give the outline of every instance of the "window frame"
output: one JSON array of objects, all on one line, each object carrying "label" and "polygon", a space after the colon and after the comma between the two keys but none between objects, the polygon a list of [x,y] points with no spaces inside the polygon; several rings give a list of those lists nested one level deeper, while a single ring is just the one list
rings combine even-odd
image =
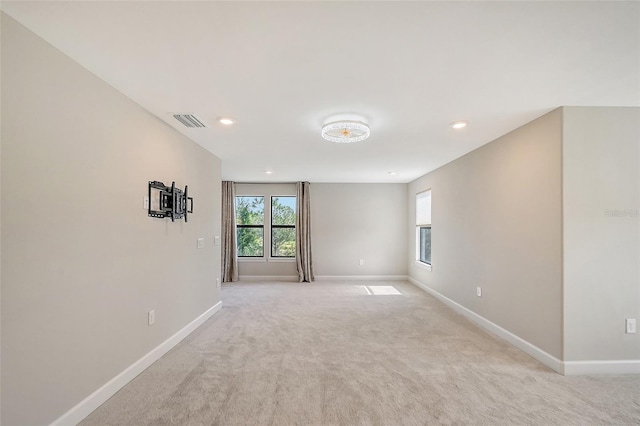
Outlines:
[{"label": "window frame", "polygon": [[419,241],[419,251],[417,254],[417,261],[421,262],[422,264],[431,266],[432,263],[431,260],[428,262],[422,259],[423,246],[422,244],[423,240],[421,234],[423,229],[429,229],[429,257],[431,257],[431,241],[432,237],[431,233],[432,225],[417,225],[417,230]]},{"label": "window frame", "polygon": [[295,259],[296,257],[295,252],[293,256],[277,256],[273,254],[273,233],[274,229],[294,229],[295,236],[297,236],[297,230],[295,224],[298,212],[297,211],[297,207],[295,211],[294,224],[292,225],[274,225],[273,220],[273,198],[291,198],[295,199],[297,204],[297,195],[270,195],[270,204],[269,208],[270,218],[270,239],[269,244],[270,248],[269,253],[269,258],[276,260]]},{"label": "window frame", "polygon": [[[416,265],[431,270],[433,261],[427,262],[421,259],[421,255],[423,247],[421,235],[421,229],[428,229],[431,231],[429,234],[430,256],[431,258],[432,251],[431,247],[433,242],[432,238],[432,190],[430,188],[423,191],[418,192],[415,197],[416,205],[416,215],[415,219],[416,229],[416,242],[415,261]],[[422,214],[423,217],[429,217],[425,220],[420,220],[418,211],[419,205],[419,199],[428,197],[429,199],[427,206],[429,210],[427,214]]]},{"label": "window frame", "polygon": [[235,216],[234,220],[235,224],[236,240],[237,240],[238,233],[238,229],[257,229],[262,228],[262,238],[263,242],[262,247],[262,255],[258,256],[244,256],[239,254],[238,246],[238,242],[236,241],[236,249],[238,253],[237,255],[238,259],[252,259],[250,260],[259,259],[265,259],[265,231],[264,233],[265,211],[266,209],[263,208],[263,225],[255,225],[237,224],[237,198],[262,198],[264,207],[264,201],[266,197],[263,195],[236,195],[235,197],[234,212]]}]

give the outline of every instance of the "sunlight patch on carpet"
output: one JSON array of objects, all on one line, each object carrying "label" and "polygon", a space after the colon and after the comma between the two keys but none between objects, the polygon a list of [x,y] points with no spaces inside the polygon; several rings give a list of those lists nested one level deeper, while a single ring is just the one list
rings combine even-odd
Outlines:
[{"label": "sunlight patch on carpet", "polygon": [[391,286],[362,286],[368,295],[402,295],[395,287]]}]

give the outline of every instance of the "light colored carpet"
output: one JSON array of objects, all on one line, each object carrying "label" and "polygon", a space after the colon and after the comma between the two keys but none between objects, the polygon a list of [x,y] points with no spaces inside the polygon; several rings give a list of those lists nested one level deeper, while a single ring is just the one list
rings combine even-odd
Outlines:
[{"label": "light colored carpet", "polygon": [[[640,376],[563,377],[548,369],[525,354],[478,328],[427,294],[405,282],[319,282],[311,284],[285,283],[235,284],[223,286],[223,309],[89,416],[82,425],[294,425],[540,424],[575,425],[640,424]],[[396,288],[401,295],[375,295]]]}]

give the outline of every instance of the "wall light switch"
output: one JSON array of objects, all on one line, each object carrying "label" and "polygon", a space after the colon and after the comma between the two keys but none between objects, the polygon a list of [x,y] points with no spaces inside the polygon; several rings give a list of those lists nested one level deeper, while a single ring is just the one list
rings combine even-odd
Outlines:
[{"label": "wall light switch", "polygon": [[197,248],[199,249],[204,248],[204,238],[198,238],[197,241]]},{"label": "wall light switch", "polygon": [[152,310],[148,312],[148,325],[150,326],[154,324],[155,322],[155,310]]},{"label": "wall light switch", "polygon": [[214,246],[220,246],[220,236],[214,236]]},{"label": "wall light switch", "polygon": [[482,295],[482,291],[481,287],[478,286],[476,290],[476,293],[478,297],[481,297]]},{"label": "wall light switch", "polygon": [[149,198],[150,197],[146,196],[144,198],[143,204],[143,208],[146,210],[148,210],[149,206]]},{"label": "wall light switch", "polygon": [[220,278],[216,278],[216,284],[218,289],[222,288],[221,287]]},{"label": "wall light switch", "polygon": [[364,259],[360,259],[359,261],[359,265],[362,266],[364,265]]},{"label": "wall light switch", "polygon": [[626,332],[628,334],[632,334],[636,333],[636,319],[627,319],[625,320]]}]

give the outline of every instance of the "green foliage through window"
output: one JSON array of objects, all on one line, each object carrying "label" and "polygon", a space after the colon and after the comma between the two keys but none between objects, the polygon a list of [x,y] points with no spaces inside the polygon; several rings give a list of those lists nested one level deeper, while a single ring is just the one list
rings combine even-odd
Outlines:
[{"label": "green foliage through window", "polygon": [[296,231],[295,227],[296,211],[296,196],[279,196],[277,197],[271,197],[271,257],[295,257],[295,247]]},{"label": "green foliage through window", "polygon": [[238,257],[264,257],[264,197],[242,196],[236,197],[236,226]]},{"label": "green foliage through window", "polygon": [[[236,196],[236,225],[237,249],[239,257],[264,257],[265,243],[264,225],[265,217],[265,200],[263,196]],[[271,216],[270,243],[271,257],[295,257],[295,245],[296,231],[295,227],[296,211],[296,196],[273,196],[271,200],[270,210]]]}]

